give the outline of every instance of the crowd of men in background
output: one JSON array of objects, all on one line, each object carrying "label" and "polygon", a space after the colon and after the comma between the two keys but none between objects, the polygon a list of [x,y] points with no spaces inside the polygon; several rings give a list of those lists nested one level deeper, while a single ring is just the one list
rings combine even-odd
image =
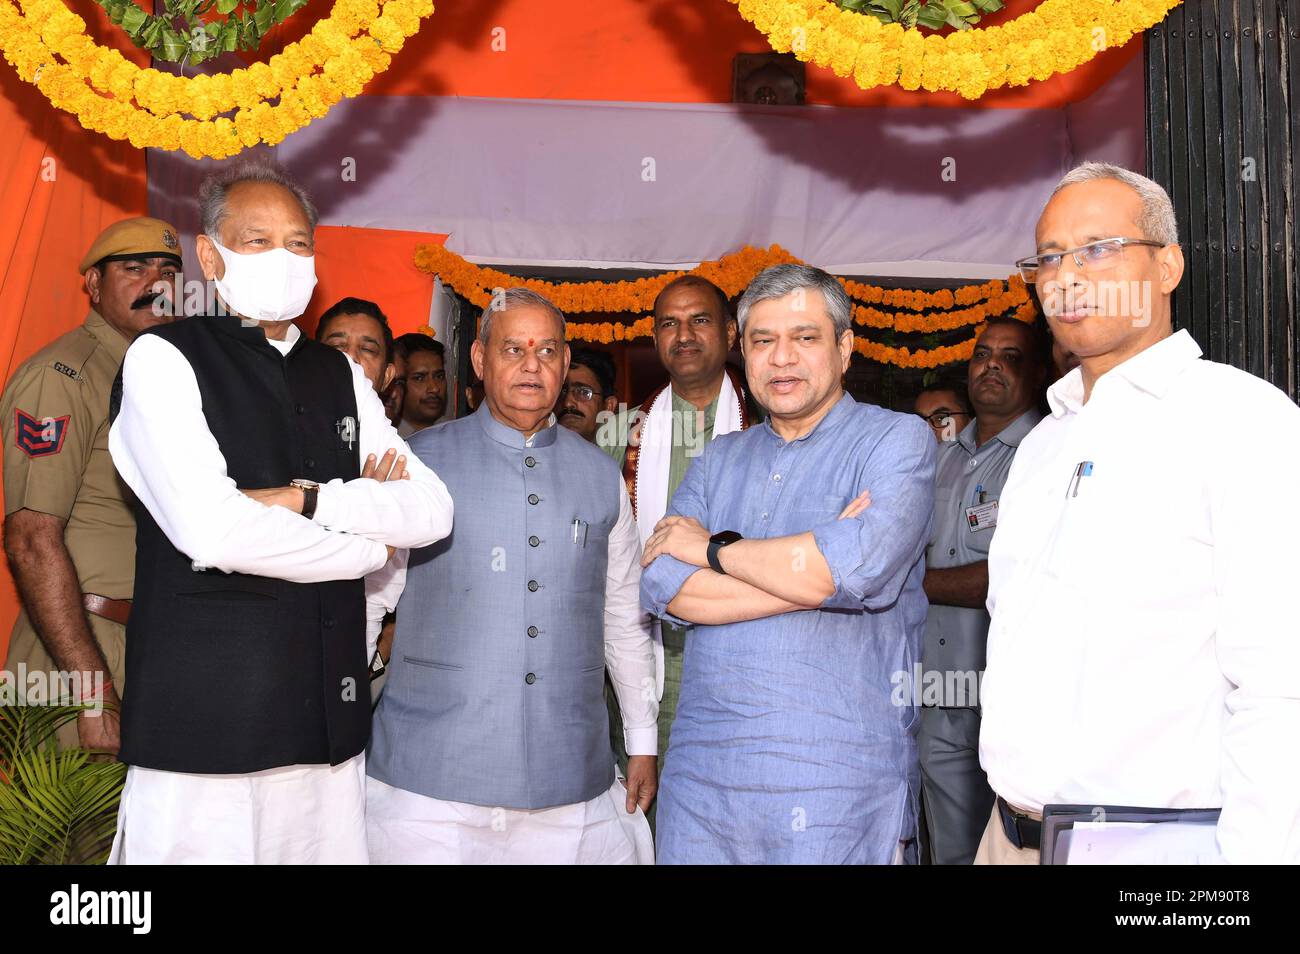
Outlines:
[{"label": "crowd of men in background", "polygon": [[[1061,803],[1221,809],[1216,848],[1227,860],[1300,859],[1300,777],[1285,752],[1300,727],[1300,643],[1287,600],[1294,508],[1274,507],[1300,463],[1300,409],[1253,376],[1207,361],[1170,315],[1183,264],[1169,197],[1151,180],[1114,166],[1087,164],[1062,179],[1038,222],[1035,254],[1017,264],[1037,291],[1047,323],[989,319],[965,369],[928,382],[907,415],[857,401],[842,386],[853,351],[852,307],[839,280],[812,266],[778,265],[758,275],[737,302],[698,275],[670,281],[654,301],[653,346],[668,380],[627,416],[608,352],[566,344],[565,315],[536,291],[508,288],[478,318],[463,416],[456,417],[444,344],[425,333],[394,335],[377,293],[332,304],[309,339],[296,328],[314,287],[312,200],[276,166],[235,165],[203,183],[197,256],[223,307],[174,321],[155,305],[182,263],[176,229],[156,219],[129,219],[103,232],[80,265],[91,315],[19,367],[3,392],[5,547],[23,604],[5,668],[100,673],[59,737],[128,762],[113,862],[1036,863],[1045,806]],[[1103,296],[1106,282],[1154,289],[1146,312]]]}]

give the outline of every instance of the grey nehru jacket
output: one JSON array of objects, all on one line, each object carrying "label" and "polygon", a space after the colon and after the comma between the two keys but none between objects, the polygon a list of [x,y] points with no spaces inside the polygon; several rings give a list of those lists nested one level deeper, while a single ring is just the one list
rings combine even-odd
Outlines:
[{"label": "grey nehru jacket", "polygon": [[553,425],[538,432],[526,447],[524,435],[493,418],[485,403],[472,415],[423,430],[410,440],[411,450],[436,469],[455,501],[456,520],[450,537],[411,553],[406,585],[399,604],[390,675],[373,721],[367,773],[390,785],[433,798],[513,809],[539,809],[588,801],[611,786],[614,777],[604,697],[606,576],[609,536],[620,514],[621,478],[613,459],[565,427]]},{"label": "grey nehru jacket", "polygon": [[[972,420],[954,440],[940,444],[936,473],[934,515],[926,557],[927,569],[953,568],[987,560],[995,527],[985,527],[986,520],[981,521],[979,529],[972,529],[968,509],[999,500],[1020,442],[1041,419],[1041,413],[1034,408],[1013,421],[997,435],[976,448],[977,420]],[[990,620],[986,609],[929,604],[921,663],[925,671],[979,672],[985,668],[987,636]],[[945,680],[944,685],[957,688],[957,697],[944,696],[941,706],[974,706],[978,700],[965,697],[965,682]]]}]

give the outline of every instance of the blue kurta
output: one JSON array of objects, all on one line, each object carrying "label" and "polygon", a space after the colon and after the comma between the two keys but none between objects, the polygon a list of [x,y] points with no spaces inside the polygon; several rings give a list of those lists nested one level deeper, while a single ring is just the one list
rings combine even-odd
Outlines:
[{"label": "blue kurta", "polygon": [[[915,837],[918,772],[910,682],[920,653],[927,603],[923,590],[923,555],[933,508],[935,440],[922,419],[858,403],[846,393],[809,434],[787,443],[766,423],[710,441],[674,496],[668,513],[694,517],[712,532],[735,529],[748,538],[770,538],[811,531],[832,572],[836,591],[819,609],[718,626],[695,626],[687,637],[680,697],[659,792],[657,853],[660,863],[890,863],[901,842]],[[642,603],[653,614],[674,620],[665,608],[697,568],[663,555],[642,576]],[[839,521],[840,510],[866,488],[873,502],[859,517]]]}]

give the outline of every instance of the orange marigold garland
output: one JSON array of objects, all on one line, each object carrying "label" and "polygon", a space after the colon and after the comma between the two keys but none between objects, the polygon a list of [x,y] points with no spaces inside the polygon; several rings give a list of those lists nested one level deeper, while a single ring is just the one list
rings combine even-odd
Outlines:
[{"label": "orange marigold garland", "polygon": [[[714,261],[703,262],[695,268],[620,282],[555,282],[521,277],[469,262],[443,246],[430,244],[418,247],[414,261],[418,269],[435,275],[474,305],[486,308],[496,289],[520,285],[544,295],[566,314],[599,313],[625,313],[641,315],[631,322],[569,322],[567,339],[606,344],[652,336],[653,318],[646,313],[663,287],[686,273],[711,280],[731,298],[741,293],[759,272],[774,264],[803,262],[778,245],[763,249],[748,246]],[[854,306],[854,322],[867,327],[901,333],[939,333],[973,326],[975,335],[961,343],[919,350],[882,344],[860,335],[855,338],[855,351],[871,360],[900,367],[927,369],[971,358],[975,340],[989,318],[1012,312],[1016,319],[1032,323],[1036,311],[1019,274],[1006,279],[935,291],[887,288],[841,279],[848,295],[860,303]],[[880,304],[906,310],[886,311],[871,306]]]}]

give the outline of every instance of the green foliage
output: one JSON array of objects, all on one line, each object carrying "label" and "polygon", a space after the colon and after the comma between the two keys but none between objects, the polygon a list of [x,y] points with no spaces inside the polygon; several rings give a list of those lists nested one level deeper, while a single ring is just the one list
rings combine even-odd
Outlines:
[{"label": "green foliage", "polygon": [[133,0],[95,0],[137,46],[150,52],[156,58],[168,61],[197,64],[228,51],[256,49],[266,34],[307,4],[307,0],[164,0],[164,13],[157,15],[148,14]]},{"label": "green foliage", "polygon": [[899,23],[906,28],[922,28],[930,30],[938,30],[948,27],[968,29],[978,24],[982,16],[1003,9],[1003,0],[836,0],[842,9],[873,16],[885,23]]},{"label": "green foliage", "polygon": [[81,748],[60,749],[55,735],[61,725],[76,718],[83,706],[28,706],[8,705],[0,707],[0,865],[102,863],[106,860],[115,833],[117,811],[127,767],[116,761],[91,761],[95,753]]}]

